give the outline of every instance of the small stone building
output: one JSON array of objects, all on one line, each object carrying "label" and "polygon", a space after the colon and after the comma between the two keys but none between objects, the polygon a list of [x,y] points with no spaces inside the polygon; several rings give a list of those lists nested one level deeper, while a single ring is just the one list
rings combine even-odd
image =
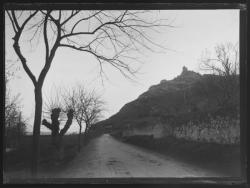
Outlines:
[{"label": "small stone building", "polygon": [[124,137],[134,136],[138,136],[142,135],[143,136],[147,135],[148,136],[152,136],[155,138],[161,138],[172,134],[172,129],[169,125],[161,123],[160,121],[149,121],[151,122],[136,124],[127,124],[126,128],[127,129],[123,130],[122,135]]}]

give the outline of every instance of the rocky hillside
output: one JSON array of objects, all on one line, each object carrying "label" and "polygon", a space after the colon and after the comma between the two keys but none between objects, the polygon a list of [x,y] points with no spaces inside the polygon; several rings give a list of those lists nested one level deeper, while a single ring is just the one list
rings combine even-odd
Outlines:
[{"label": "rocky hillside", "polygon": [[180,133],[176,133],[177,127],[180,129],[187,124],[187,126],[201,124],[208,126],[212,120],[215,122],[226,122],[230,121],[222,118],[233,118],[234,120],[238,119],[239,111],[239,91],[238,76],[230,80],[221,76],[211,75],[201,75],[198,73],[189,70],[185,67],[183,67],[182,73],[172,80],[163,80],[157,85],[151,86],[146,92],[142,94],[135,100],[123,106],[118,113],[106,120],[100,123],[101,125],[112,127],[112,131],[118,131],[127,130],[135,127],[139,128],[157,124],[157,122],[163,125],[174,128],[176,129],[172,131],[181,138]]}]

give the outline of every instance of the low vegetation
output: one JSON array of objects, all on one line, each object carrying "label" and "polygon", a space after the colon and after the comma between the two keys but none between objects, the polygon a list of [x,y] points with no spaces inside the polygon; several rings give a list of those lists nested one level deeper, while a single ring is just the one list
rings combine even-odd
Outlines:
[{"label": "low vegetation", "polygon": [[[44,135],[40,136],[40,149],[39,166],[41,174],[43,173],[48,174],[58,172],[66,166],[66,164],[70,162],[77,155],[77,151],[78,135],[74,134],[70,135],[64,135],[64,155],[62,160],[60,161],[57,160],[57,152],[51,144],[51,135]],[[13,173],[15,178],[20,177],[30,177],[30,171],[29,173],[30,165],[30,159],[32,139],[32,135],[27,135],[22,137],[20,147],[7,152],[4,159],[5,169],[4,173],[6,177],[11,178]],[[17,177],[16,173],[19,173]]]},{"label": "low vegetation", "polygon": [[[235,145],[212,143],[202,143],[195,141],[172,137],[171,136],[157,139],[155,139],[151,136],[130,136],[132,137],[123,138],[123,140],[129,143],[149,149],[174,158],[174,159],[186,162],[195,166],[198,166],[206,169],[215,171],[223,175],[235,177],[240,176],[241,170],[240,165],[240,149],[239,145]],[[118,136],[117,138],[122,138]]]}]

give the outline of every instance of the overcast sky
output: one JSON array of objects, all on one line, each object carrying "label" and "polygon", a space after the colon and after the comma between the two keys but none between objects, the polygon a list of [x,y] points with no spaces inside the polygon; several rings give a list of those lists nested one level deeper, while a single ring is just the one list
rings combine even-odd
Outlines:
[{"label": "overcast sky", "polygon": [[[82,83],[90,89],[94,89],[101,94],[106,104],[106,111],[103,118],[107,118],[119,111],[123,105],[135,99],[152,85],[157,84],[164,79],[170,80],[180,74],[184,65],[189,69],[199,72],[199,59],[203,51],[207,49],[212,51],[216,44],[228,42],[237,43],[239,40],[239,10],[165,10],[163,11],[156,11],[157,15],[164,19],[168,19],[174,27],[166,28],[162,33],[150,33],[152,39],[168,48],[164,53],[155,53],[146,51],[140,60],[144,62],[137,77],[136,82],[132,82],[125,78],[117,71],[111,67],[106,67],[106,73],[108,76],[109,80],[100,80],[98,65],[95,58],[89,54],[79,53],[70,49],[62,49],[58,50],[44,83],[43,88],[44,95],[48,96],[53,93],[55,86],[69,87],[77,82]],[[31,81],[21,67],[16,78],[10,81],[10,88],[13,94],[21,93],[21,102],[24,116],[29,118],[29,124],[28,131],[32,130],[34,111],[34,89]],[[44,52],[39,47],[31,52],[28,50],[25,51],[31,70],[37,75],[44,62],[43,58]],[[16,60],[17,58],[12,48],[12,42],[13,32],[9,24],[9,21],[6,17],[6,59],[11,60]],[[69,131],[78,131],[77,125],[73,124]],[[41,131],[48,131],[43,126]]]}]

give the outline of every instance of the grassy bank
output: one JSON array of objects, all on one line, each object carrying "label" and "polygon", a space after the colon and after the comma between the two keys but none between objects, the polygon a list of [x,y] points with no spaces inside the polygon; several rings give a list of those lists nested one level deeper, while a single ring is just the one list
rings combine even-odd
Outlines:
[{"label": "grassy bank", "polygon": [[123,141],[143,147],[156,151],[160,153],[165,154],[179,160],[205,168],[211,170],[215,170],[215,171],[228,176],[240,176],[240,145],[235,145],[211,143],[201,143],[193,141],[188,141],[183,139],[179,139],[172,137],[168,137],[157,139],[153,139],[153,137],[147,136],[133,136],[122,139]]},{"label": "grassy bank", "polygon": [[[64,156],[62,161],[58,162],[55,158],[55,153],[56,153],[55,149],[51,144],[51,135],[40,135],[40,150],[39,167],[39,171],[41,174],[52,173],[56,173],[63,169],[65,165],[69,162],[74,159],[78,152],[78,135],[65,135],[63,139],[64,147]],[[29,176],[29,172],[31,159],[32,136],[23,136],[20,143],[18,148],[12,150],[7,152],[4,159],[5,171],[6,176],[15,177],[19,178],[20,177]]]}]

